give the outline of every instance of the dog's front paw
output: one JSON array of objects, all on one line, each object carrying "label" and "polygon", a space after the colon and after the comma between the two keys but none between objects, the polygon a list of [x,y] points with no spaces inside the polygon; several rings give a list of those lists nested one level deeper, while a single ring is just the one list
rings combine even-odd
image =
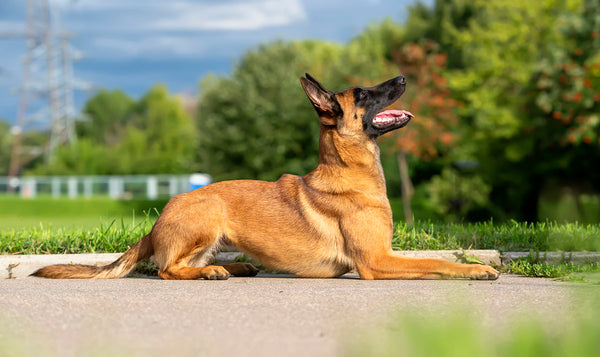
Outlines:
[{"label": "dog's front paw", "polygon": [[472,265],[470,273],[470,278],[474,280],[496,280],[501,274],[495,269],[489,266],[485,265]]},{"label": "dog's front paw", "polygon": [[203,272],[204,274],[203,278],[207,280],[227,280],[231,275],[226,269],[221,266],[209,266],[205,267]]}]

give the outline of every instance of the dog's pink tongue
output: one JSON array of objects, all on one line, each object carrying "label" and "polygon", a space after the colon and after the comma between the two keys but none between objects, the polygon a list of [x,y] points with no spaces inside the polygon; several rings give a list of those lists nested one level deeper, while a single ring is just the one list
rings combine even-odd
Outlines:
[{"label": "dog's pink tongue", "polygon": [[410,117],[410,118],[414,118],[414,115],[408,111],[404,110],[386,110],[376,115],[377,117],[386,118],[390,118],[401,117],[402,115],[406,115]]},{"label": "dog's pink tongue", "polygon": [[401,123],[406,124],[410,119],[414,118],[414,115],[408,111],[404,110],[386,110],[386,111],[379,113],[374,117],[372,122],[373,126],[378,128],[382,128]]}]

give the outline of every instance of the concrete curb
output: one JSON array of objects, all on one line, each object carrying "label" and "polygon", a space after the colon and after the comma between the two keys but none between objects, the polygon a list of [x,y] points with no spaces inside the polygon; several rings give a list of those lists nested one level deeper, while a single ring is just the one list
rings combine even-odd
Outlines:
[{"label": "concrete curb", "polygon": [[59,264],[76,264],[95,265],[97,266],[109,264],[120,257],[123,253],[99,253],[97,254],[60,254],[26,255],[0,255],[0,279],[13,278],[22,278],[28,276],[36,270],[48,265]]},{"label": "concrete curb", "polygon": [[[566,262],[579,265],[593,263],[600,264],[600,252],[543,252],[536,254],[532,257],[529,252],[505,252],[501,254],[496,250],[430,250],[426,251],[396,251],[405,256],[419,258],[437,258],[455,262],[465,262],[470,260],[474,257],[486,264],[501,266],[512,260],[522,258],[529,258],[533,261],[545,262],[549,264],[558,264]],[[0,279],[23,278],[28,276],[41,267],[54,264],[68,264],[105,265],[111,263],[120,257],[122,253],[100,253],[96,254],[59,254],[37,255],[0,255]],[[243,255],[238,252],[220,252],[215,259],[220,263],[232,262]]]},{"label": "concrete curb", "polygon": [[[101,266],[111,263],[119,258],[122,253],[99,253],[97,254],[58,254],[36,255],[0,255],[0,279],[23,278],[28,276],[38,269],[48,265],[57,264],[81,264]],[[463,251],[398,251],[405,256],[424,258],[441,258],[449,261],[462,262],[463,261]],[[501,265],[501,260],[499,252],[494,250],[469,250],[464,252],[469,256],[475,256],[486,264]],[[216,255],[216,260],[220,263],[224,263],[231,262],[242,256],[242,253],[236,252],[222,252]]]},{"label": "concrete curb", "polygon": [[600,264],[600,252],[525,252],[504,252],[502,255],[502,264],[504,265],[513,260],[518,259],[526,258],[530,261],[535,262],[539,262],[554,265],[566,263],[575,265],[596,264]]}]

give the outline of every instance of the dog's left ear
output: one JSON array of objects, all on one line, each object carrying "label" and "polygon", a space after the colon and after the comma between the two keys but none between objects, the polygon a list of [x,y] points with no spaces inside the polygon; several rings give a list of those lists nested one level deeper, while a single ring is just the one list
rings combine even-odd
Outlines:
[{"label": "dog's left ear", "polygon": [[303,88],[309,99],[318,113],[321,123],[325,125],[336,125],[337,118],[341,113],[341,108],[331,92],[326,89],[317,81],[306,72],[306,78],[301,76],[300,80]]}]

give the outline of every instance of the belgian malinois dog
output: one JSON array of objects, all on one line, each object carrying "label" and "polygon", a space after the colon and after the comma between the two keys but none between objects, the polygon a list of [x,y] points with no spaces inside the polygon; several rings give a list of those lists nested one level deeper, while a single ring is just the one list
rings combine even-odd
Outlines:
[{"label": "belgian malinois dog", "polygon": [[300,277],[323,278],[338,277],[355,269],[362,279],[420,279],[445,278],[497,279],[500,273],[489,266],[460,264],[437,259],[420,259],[405,257],[392,251],[391,243],[393,232],[392,211],[387,197],[385,181],[376,138],[383,134],[405,126],[413,116],[410,112],[402,110],[381,111],[396,101],[405,92],[406,80],[400,76],[373,87],[356,87],[337,92],[329,91],[307,73],[300,81],[320,120],[319,158],[317,167],[305,176],[284,174],[277,182],[242,180],[218,182],[172,198],[165,207],[151,231],[112,264],[102,267],[78,265],[51,265],[37,271],[32,275],[49,278],[116,278],[125,276],[141,260],[153,256],[161,279],[226,279],[232,276],[255,276],[258,271],[252,264],[207,265],[223,245],[231,245],[259,260],[265,267],[294,274]]}]

